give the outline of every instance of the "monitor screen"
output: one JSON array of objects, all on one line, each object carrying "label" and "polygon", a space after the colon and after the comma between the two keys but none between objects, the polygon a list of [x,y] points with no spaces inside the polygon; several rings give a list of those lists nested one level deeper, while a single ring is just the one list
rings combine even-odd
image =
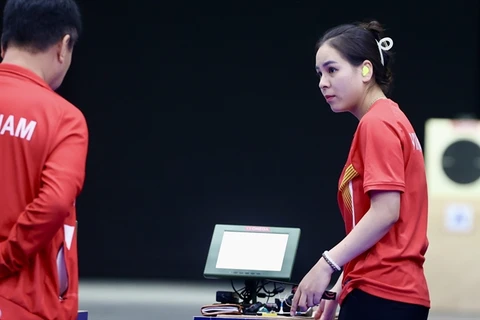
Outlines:
[{"label": "monitor screen", "polygon": [[285,228],[258,226],[216,225],[214,230],[205,268],[204,276],[208,278],[250,278],[281,279],[286,280],[290,279],[299,239],[300,231],[298,228]]}]

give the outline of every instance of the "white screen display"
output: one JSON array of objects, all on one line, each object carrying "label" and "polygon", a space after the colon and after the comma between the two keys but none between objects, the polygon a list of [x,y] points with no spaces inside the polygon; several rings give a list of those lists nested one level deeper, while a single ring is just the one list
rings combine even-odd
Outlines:
[{"label": "white screen display", "polygon": [[217,260],[216,268],[223,269],[249,270],[268,271],[281,271],[287,245],[289,234],[246,232],[238,232],[228,231],[224,232]]}]

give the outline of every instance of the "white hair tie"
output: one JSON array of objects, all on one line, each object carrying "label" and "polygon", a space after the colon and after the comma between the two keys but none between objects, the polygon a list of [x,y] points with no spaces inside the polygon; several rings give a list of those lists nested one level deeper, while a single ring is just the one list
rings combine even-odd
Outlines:
[{"label": "white hair tie", "polygon": [[383,52],[381,51],[386,51],[390,50],[393,46],[393,40],[389,37],[385,37],[380,40],[381,41],[376,41],[379,49],[381,60],[382,65],[384,65],[384,61]]}]

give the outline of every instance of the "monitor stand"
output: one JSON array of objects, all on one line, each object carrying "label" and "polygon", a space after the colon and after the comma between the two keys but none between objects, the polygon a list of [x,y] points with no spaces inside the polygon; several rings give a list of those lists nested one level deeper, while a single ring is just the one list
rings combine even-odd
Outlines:
[{"label": "monitor stand", "polygon": [[242,302],[243,305],[247,305],[254,304],[258,301],[257,300],[258,280],[249,279],[245,279],[245,287],[244,292],[245,298]]}]

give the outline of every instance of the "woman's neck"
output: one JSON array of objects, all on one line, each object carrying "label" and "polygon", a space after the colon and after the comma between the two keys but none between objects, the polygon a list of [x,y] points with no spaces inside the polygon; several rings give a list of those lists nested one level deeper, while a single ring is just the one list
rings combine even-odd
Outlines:
[{"label": "woman's neck", "polygon": [[369,90],[361,101],[357,108],[356,107],[352,113],[359,121],[366,113],[367,113],[375,102],[381,99],[386,99],[386,97],[382,90],[377,86],[371,89],[373,90]]}]

